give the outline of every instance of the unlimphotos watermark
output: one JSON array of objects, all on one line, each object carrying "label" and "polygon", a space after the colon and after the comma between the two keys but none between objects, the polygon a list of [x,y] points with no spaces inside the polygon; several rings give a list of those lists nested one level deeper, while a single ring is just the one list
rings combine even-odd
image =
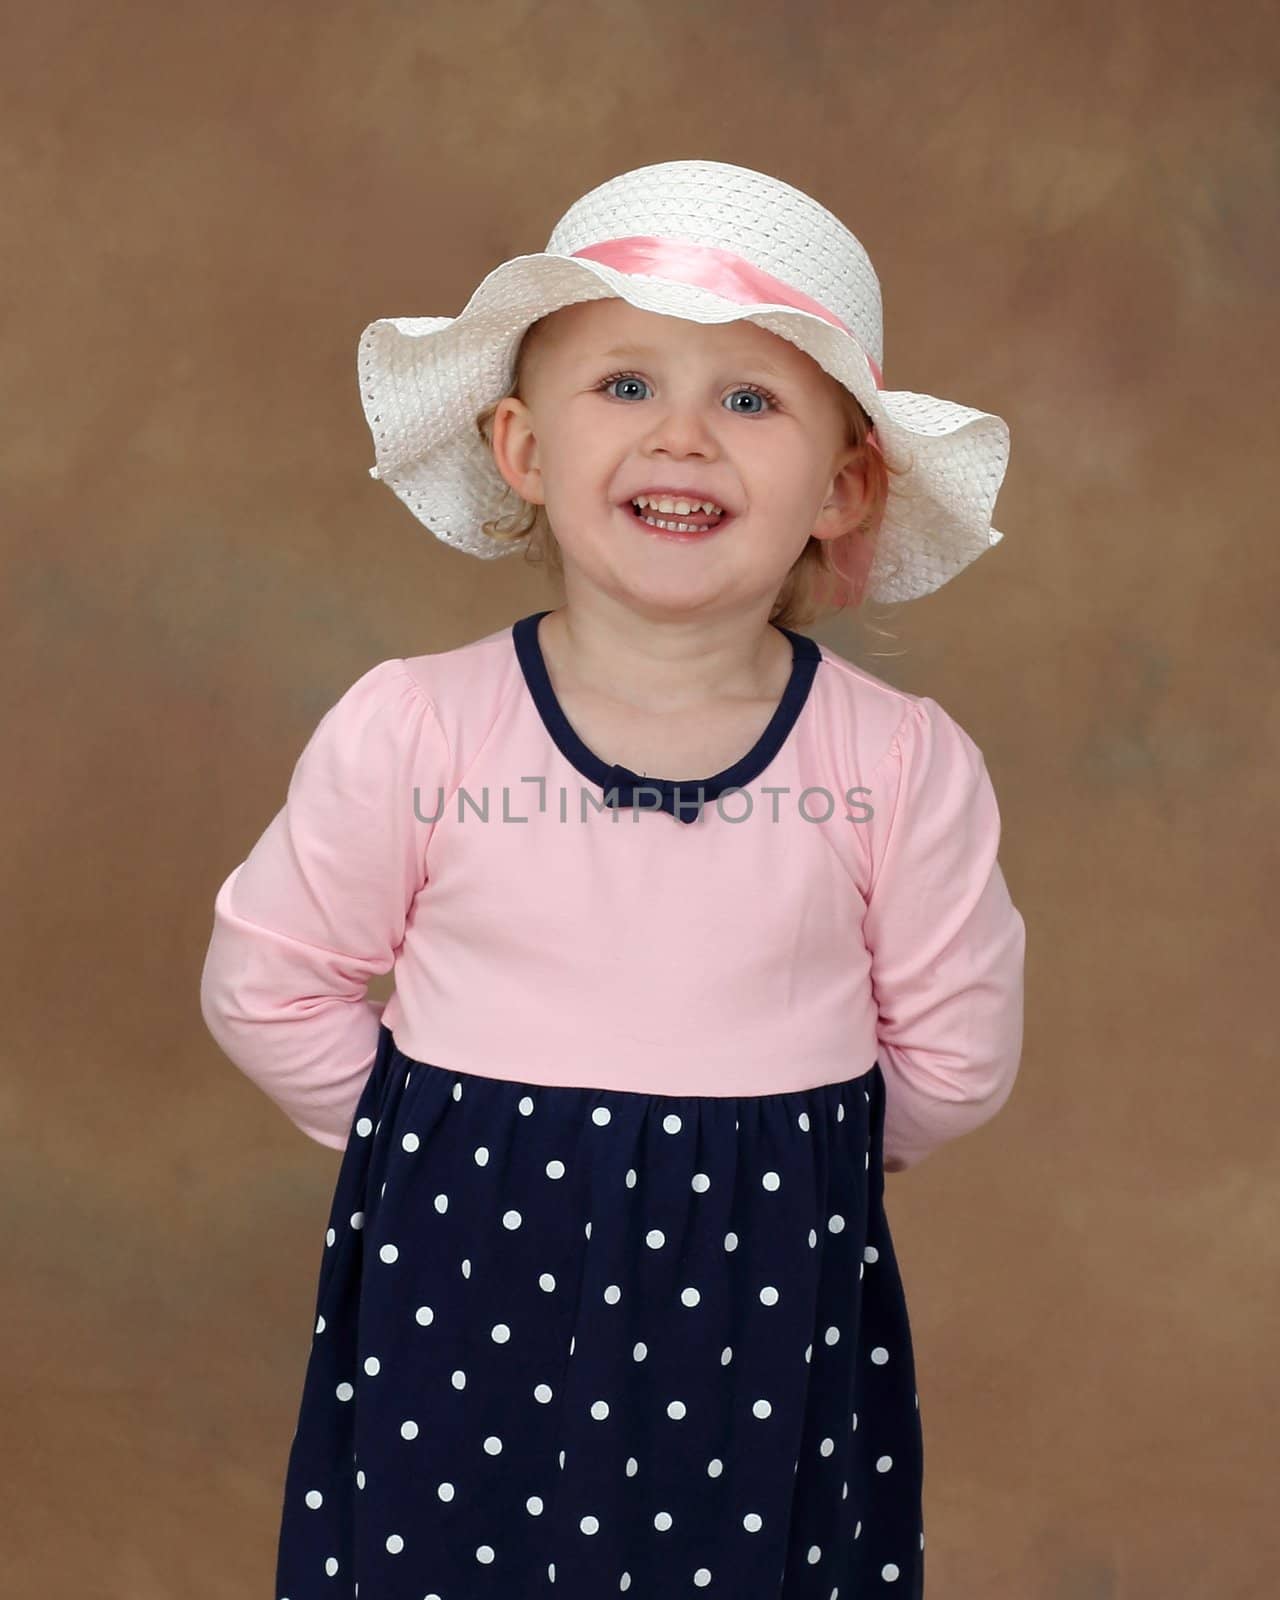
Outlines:
[{"label": "unlimphotos watermark", "polygon": [[[615,822],[628,810],[635,820],[644,811],[669,810],[679,817],[698,817],[709,804],[727,824],[745,822],[755,814],[756,802],[750,787],[733,786],[708,799],[704,785],[655,785],[641,781],[604,788],[580,786],[576,818],[572,815],[567,788],[552,789],[544,776],[520,777],[519,783],[536,789],[535,815],[547,815],[551,808],[548,796],[558,794],[557,821],[585,821],[589,815],[610,811]],[[871,794],[865,785],[846,789],[839,798],[823,785],[812,785],[795,792],[794,813],[810,824],[831,822],[841,799],[848,808],[841,820],[866,824],[875,814],[871,803],[856,797]],[[461,785],[453,794],[459,823],[473,816],[478,822],[528,823],[532,816],[511,813],[512,786],[502,785],[500,815],[493,815],[490,787],[484,784],[476,794]],[[436,788],[435,810],[424,811],[419,785],[413,787],[413,808],[416,821],[431,825],[443,819],[447,804],[443,785]],[[769,797],[766,819],[775,823],[782,819],[782,797],[792,795],[791,786],[759,786],[759,795]],[[526,790],[517,797],[526,803],[533,797]],[[663,803],[668,792],[671,797],[669,806]]]}]

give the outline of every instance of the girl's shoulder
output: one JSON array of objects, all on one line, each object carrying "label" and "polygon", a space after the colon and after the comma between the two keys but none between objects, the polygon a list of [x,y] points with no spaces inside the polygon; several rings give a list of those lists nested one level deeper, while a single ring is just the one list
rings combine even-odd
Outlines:
[{"label": "girl's shoulder", "polygon": [[891,684],[867,668],[846,658],[825,644],[818,643],[823,662],[818,675],[821,698],[826,702],[827,722],[862,772],[919,758],[927,750],[946,753],[968,765],[982,761],[981,751],[955,717],[935,697]]}]

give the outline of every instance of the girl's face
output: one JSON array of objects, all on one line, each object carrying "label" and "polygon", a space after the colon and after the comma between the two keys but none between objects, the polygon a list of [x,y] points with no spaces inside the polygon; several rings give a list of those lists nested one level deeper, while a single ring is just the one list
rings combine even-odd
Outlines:
[{"label": "girl's face", "polygon": [[[571,304],[543,320],[526,345],[524,401],[509,396],[500,402],[493,424],[494,456],[505,480],[529,502],[543,504],[564,556],[566,588],[585,582],[635,607],[663,615],[768,609],[810,537],[835,538],[856,523],[866,496],[865,474],[852,466],[837,382],[797,347],[748,321],[709,326],[638,310],[619,298]],[[690,491],[686,498],[711,500],[728,512],[714,532],[688,542],[663,537],[636,520],[630,501],[641,493],[671,488]]]}]

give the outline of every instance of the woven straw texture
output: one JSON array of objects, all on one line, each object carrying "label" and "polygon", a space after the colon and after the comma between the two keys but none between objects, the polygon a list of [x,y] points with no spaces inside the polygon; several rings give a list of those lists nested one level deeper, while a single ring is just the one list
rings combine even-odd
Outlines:
[{"label": "woven straw texture", "polygon": [[[855,395],[873,421],[884,458],[906,474],[893,477],[866,594],[875,602],[899,602],[934,591],[1001,539],[990,518],[1008,461],[1009,428],[998,416],[931,395],[877,388],[866,356],[884,365],[880,285],[865,249],[847,227],[811,197],[773,177],[720,162],[681,161],[656,164],[614,177],[578,200],[556,224],[544,253],[514,257],[485,276],[458,317],[382,317],[363,330],[358,356],[362,403],[375,442],[376,466],[370,470],[443,542],[482,559],[515,553],[523,546],[493,541],[480,527],[509,508],[509,492],[474,424],[478,411],[510,390],[519,342],[531,323],[563,305],[617,295],[639,309],[709,324],[745,318],[796,345]],[[651,235],[729,250],[823,305],[852,330],[854,338],[812,313],[773,305],[743,305],[702,288],[568,257],[585,246],[629,235]]]}]

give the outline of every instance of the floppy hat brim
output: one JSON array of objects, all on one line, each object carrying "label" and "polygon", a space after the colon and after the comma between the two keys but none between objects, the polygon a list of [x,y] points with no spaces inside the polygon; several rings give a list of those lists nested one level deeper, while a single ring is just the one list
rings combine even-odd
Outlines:
[{"label": "floppy hat brim", "polygon": [[926,394],[878,389],[868,356],[853,337],[816,314],[767,302],[744,304],[698,286],[616,269],[606,263],[543,252],[511,258],[485,276],[457,318],[380,318],[365,328],[358,347],[362,406],[375,443],[377,476],[443,542],[484,559],[514,553],[520,546],[492,539],[480,529],[498,514],[508,489],[474,423],[478,411],[510,390],[517,347],[530,324],[556,309],[586,300],[617,297],[642,310],[708,324],[749,320],[798,347],[855,396],[874,424],[878,444],[893,474],[866,593],[873,600],[905,600],[935,589],[1002,538],[989,521],[1008,460],[1009,429],[1000,416]]}]

